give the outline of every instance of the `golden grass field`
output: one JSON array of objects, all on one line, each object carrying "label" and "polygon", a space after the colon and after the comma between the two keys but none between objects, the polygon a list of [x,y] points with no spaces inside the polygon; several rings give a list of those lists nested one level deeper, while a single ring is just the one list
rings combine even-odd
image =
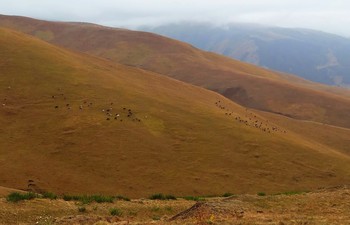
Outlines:
[{"label": "golden grass field", "polygon": [[[289,124],[290,119],[282,117],[263,117],[260,112],[242,107],[214,92],[177,81],[164,76],[79,53],[74,53],[47,43],[30,36],[7,29],[0,29],[0,74],[0,98],[3,104],[0,109],[1,132],[0,141],[0,186],[38,192],[49,191],[57,193],[123,194],[133,198],[144,197],[160,192],[181,196],[190,195],[220,195],[225,192],[244,193],[255,193],[261,191],[268,193],[299,190],[311,190],[323,186],[347,184],[350,179],[349,153],[344,148],[349,132],[344,129],[323,129],[324,135],[329,135],[327,142],[320,142],[308,135],[304,135]],[[298,126],[307,128],[308,132],[319,132],[319,126],[300,121]],[[253,121],[263,125],[257,129]],[[35,184],[28,187],[29,179]],[[339,139],[345,143],[339,144]]]},{"label": "golden grass field", "polygon": [[92,24],[78,23],[49,22],[20,17],[0,16],[0,25],[30,34],[41,39],[62,47],[104,58],[112,61],[148,70],[215,91],[244,106],[261,110],[285,115],[293,118],[313,121],[350,128],[350,119],[348,113],[350,109],[350,90],[317,84],[297,77],[268,70],[212,53],[202,51],[184,43],[150,33],[111,28]]}]

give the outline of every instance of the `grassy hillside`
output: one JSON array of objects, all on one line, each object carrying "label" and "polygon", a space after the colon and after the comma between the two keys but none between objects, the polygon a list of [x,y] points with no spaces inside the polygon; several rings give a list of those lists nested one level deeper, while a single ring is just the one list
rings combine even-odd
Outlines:
[{"label": "grassy hillside", "polygon": [[213,92],[146,71],[113,63],[89,56],[70,52],[29,36],[6,29],[0,29],[0,97],[1,101],[0,114],[0,186],[37,191],[52,191],[58,193],[90,193],[121,194],[133,197],[143,197],[159,192],[181,195],[196,195],[219,194],[227,191],[236,192],[272,192],[300,189],[312,189],[320,186],[350,183],[350,161],[348,155],[325,145],[316,144],[261,116],[236,104]]},{"label": "grassy hillside", "polygon": [[244,24],[234,23],[223,26],[218,26],[208,23],[188,23],[167,24],[156,27],[146,27],[142,29],[189,43],[203,50],[209,51],[225,55],[229,57],[264,67],[276,70],[295,74],[306,79],[331,85],[349,86],[350,82],[350,77],[348,73],[350,66],[350,39],[319,31],[305,29],[272,27],[250,24]]},{"label": "grassy hillside", "polygon": [[204,52],[183,43],[149,33],[109,28],[91,24],[47,22],[20,17],[0,16],[0,22],[1,26],[11,27],[63,47],[105,58],[112,61],[145,69],[169,76],[182,81],[213,90],[245,106],[257,109],[284,115],[299,119],[315,121],[350,128],[350,123],[350,91],[343,89],[333,88],[314,83],[289,75],[278,73],[211,53]]}]

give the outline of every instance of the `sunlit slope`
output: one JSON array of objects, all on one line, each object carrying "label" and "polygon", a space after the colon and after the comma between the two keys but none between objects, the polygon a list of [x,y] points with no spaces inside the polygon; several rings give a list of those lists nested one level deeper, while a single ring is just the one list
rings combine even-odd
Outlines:
[{"label": "sunlit slope", "polygon": [[183,43],[149,33],[109,28],[91,24],[75,23],[65,23],[49,22],[20,17],[0,16],[0,22],[1,26],[11,27],[60,46],[87,53],[125,64],[153,71],[162,74],[221,93],[228,98],[245,106],[275,113],[286,115],[293,118],[310,120],[350,128],[350,118],[349,113],[350,109],[349,90],[333,88],[310,82],[294,76],[278,73],[211,53],[204,52]]},{"label": "sunlit slope", "polygon": [[[94,193],[123,194],[132,197],[143,197],[158,192],[188,195],[218,194],[226,191],[239,192],[276,191],[316,188],[322,186],[350,183],[350,161],[348,156],[330,148],[316,145],[301,137],[296,138],[295,134],[275,123],[237,105],[215,93],[149,72],[70,52],[14,31],[0,29],[0,103],[0,186],[38,191],[46,190],[61,193]],[[250,119],[263,126],[257,129]]]}]

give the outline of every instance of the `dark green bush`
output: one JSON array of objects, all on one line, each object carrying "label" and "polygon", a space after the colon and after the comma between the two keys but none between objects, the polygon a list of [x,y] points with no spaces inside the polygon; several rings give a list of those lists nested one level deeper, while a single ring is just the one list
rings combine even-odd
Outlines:
[{"label": "dark green bush", "polygon": [[121,210],[116,208],[112,208],[109,210],[110,214],[110,215],[115,216],[121,216],[122,214]]},{"label": "dark green bush", "polygon": [[221,196],[224,197],[229,197],[235,195],[229,192],[226,193],[225,193]]},{"label": "dark green bush", "polygon": [[176,200],[176,197],[172,195],[166,195],[159,193],[160,194],[155,194],[149,197],[149,199],[154,200]]},{"label": "dark green bush", "polygon": [[76,195],[64,195],[63,198],[66,201],[79,201],[83,203],[84,204],[88,204],[92,202],[102,203],[106,202],[111,203],[113,203],[114,197],[110,196],[96,195],[84,195],[80,196]]},{"label": "dark green bush", "polygon": [[49,192],[46,192],[42,194],[42,197],[47,199],[51,199],[52,200],[57,199],[57,195],[53,193]]},{"label": "dark green bush", "polygon": [[130,198],[120,195],[119,195],[115,197],[117,200],[130,201],[131,201]]},{"label": "dark green bush", "polygon": [[24,194],[17,192],[13,192],[9,194],[6,199],[9,202],[18,202],[24,200],[30,200],[35,198],[39,196],[38,195],[34,193],[30,192],[26,193],[22,193]]}]

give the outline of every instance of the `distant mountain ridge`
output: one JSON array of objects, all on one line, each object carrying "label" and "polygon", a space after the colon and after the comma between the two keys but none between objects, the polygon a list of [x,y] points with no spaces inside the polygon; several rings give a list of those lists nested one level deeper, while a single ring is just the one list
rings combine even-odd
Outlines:
[{"label": "distant mountain ridge", "polygon": [[332,34],[306,29],[270,27],[251,24],[230,24],[224,27],[217,26],[205,23],[180,23],[159,26],[154,28],[147,27],[139,28],[142,30],[156,33],[182,41],[189,43],[201,49],[217,53],[267,68],[284,72],[295,74],[309,80],[332,85],[345,86],[350,87],[350,39]]}]

